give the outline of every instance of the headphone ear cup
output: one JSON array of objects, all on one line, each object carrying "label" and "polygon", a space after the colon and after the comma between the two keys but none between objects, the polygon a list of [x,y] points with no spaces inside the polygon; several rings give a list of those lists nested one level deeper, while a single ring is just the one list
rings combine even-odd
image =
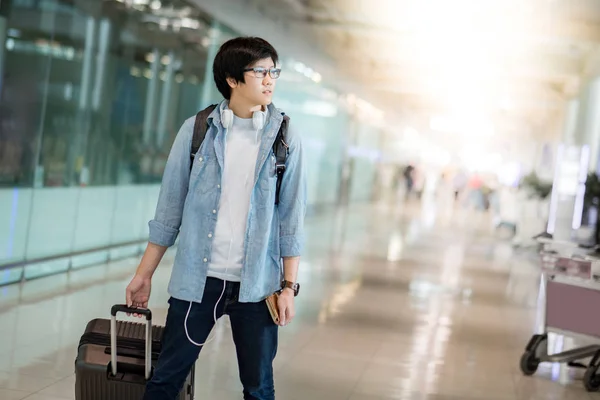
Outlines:
[{"label": "headphone ear cup", "polygon": [[266,114],[265,112],[261,111],[255,111],[253,114],[253,123],[254,129],[259,130],[263,128],[265,124]]},{"label": "headphone ear cup", "polygon": [[233,111],[228,109],[224,109],[221,113],[221,123],[224,129],[229,129],[232,127],[233,123]]}]

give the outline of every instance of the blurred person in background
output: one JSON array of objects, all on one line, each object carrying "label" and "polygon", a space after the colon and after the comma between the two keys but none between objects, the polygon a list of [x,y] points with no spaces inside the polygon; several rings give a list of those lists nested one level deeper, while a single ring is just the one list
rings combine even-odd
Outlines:
[{"label": "blurred person in background", "polygon": [[481,177],[478,173],[474,173],[470,178],[467,185],[469,192],[469,206],[477,210],[481,210],[485,209],[485,205],[483,189],[484,185],[483,179]]},{"label": "blurred person in background", "polygon": [[461,195],[466,187],[468,182],[468,178],[467,174],[463,171],[459,170],[455,175],[453,179],[454,197],[456,202],[458,202],[460,198]]},{"label": "blurred person in background", "polygon": [[405,199],[409,198],[413,191],[414,183],[414,176],[415,170],[414,165],[410,164],[405,167],[405,168],[403,172],[403,175],[405,183]]},{"label": "blurred person in background", "polygon": [[421,199],[425,189],[426,179],[426,174],[423,168],[420,167],[413,170],[413,190],[417,198],[417,199]]}]

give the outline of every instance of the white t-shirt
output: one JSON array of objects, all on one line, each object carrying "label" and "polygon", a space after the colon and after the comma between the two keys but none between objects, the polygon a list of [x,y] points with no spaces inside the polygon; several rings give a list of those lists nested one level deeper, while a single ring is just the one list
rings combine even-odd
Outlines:
[{"label": "white t-shirt", "polygon": [[244,256],[244,245],[247,221],[251,196],[255,177],[255,171],[260,143],[260,135],[262,130],[258,131],[254,128],[252,118],[244,119],[234,116],[233,124],[226,134],[226,139],[224,163],[221,186],[221,193],[218,216],[214,234],[211,258],[208,271],[208,276],[229,281],[241,281],[241,272]]}]

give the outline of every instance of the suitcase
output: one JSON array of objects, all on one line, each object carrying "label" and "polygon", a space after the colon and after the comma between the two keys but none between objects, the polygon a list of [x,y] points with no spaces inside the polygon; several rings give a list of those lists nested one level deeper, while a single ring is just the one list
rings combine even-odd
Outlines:
[{"label": "suitcase", "polygon": [[[75,386],[75,400],[138,400],[142,398],[147,380],[152,376],[152,370],[155,365],[161,350],[161,340],[164,330],[163,326],[152,326],[152,314],[150,310],[144,309],[133,309],[123,305],[114,305],[111,310],[111,319],[95,319],[89,322],[80,340],[75,366],[76,381]],[[193,400],[194,394],[194,368],[193,366],[177,399],[182,400]],[[116,321],[116,315],[120,312],[143,314],[146,319],[146,323],[139,323]]]}]

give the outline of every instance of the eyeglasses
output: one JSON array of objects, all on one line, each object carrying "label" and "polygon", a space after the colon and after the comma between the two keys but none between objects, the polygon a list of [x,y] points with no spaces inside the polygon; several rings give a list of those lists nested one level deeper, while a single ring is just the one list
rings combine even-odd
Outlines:
[{"label": "eyeglasses", "polygon": [[274,79],[278,79],[280,75],[281,69],[279,68],[273,68],[269,69],[261,67],[255,67],[253,68],[248,68],[244,69],[244,72],[248,72],[252,71],[253,72],[255,77],[257,78],[261,78],[262,79],[266,77],[267,73],[268,73],[271,78]]}]

